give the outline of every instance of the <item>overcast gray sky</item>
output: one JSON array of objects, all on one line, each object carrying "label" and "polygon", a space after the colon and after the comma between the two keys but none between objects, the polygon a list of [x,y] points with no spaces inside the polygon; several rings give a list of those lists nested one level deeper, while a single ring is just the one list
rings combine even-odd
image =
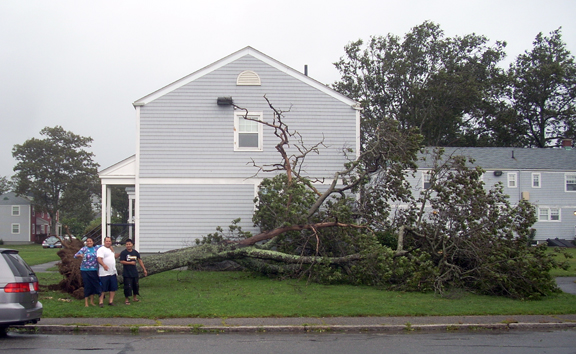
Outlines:
[{"label": "overcast gray sky", "polygon": [[101,0],[95,1],[71,0],[0,0],[0,176],[12,176],[15,163],[11,155],[12,147],[34,137],[40,137],[39,132],[43,127],[61,125],[65,129],[94,139],[91,150],[103,169],[135,153],[135,113],[132,102],[164,86],[248,45],[298,70],[308,64],[310,76],[326,84],[332,83],[340,77],[333,65],[343,54],[343,48],[350,41],[391,33],[402,36],[413,27],[427,20],[438,23],[448,36],[473,33],[485,35],[492,41],[502,40],[507,42],[508,61],[512,61],[518,54],[531,49],[534,38],[540,32],[548,33],[561,26],[564,40],[572,53],[576,55],[576,0],[453,0],[379,0],[337,0],[327,1],[305,0],[276,0],[144,1]]}]

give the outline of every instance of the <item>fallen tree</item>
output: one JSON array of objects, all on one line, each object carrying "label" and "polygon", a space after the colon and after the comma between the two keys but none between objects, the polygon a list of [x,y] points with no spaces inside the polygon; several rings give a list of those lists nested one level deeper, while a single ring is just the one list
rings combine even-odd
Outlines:
[{"label": "fallen tree", "polygon": [[[415,170],[420,137],[415,131],[400,130],[395,122],[383,119],[375,131],[376,136],[335,175],[327,189],[321,192],[314,186],[314,181],[301,174],[301,165],[310,152],[319,152],[322,142],[306,149],[298,132],[290,132],[284,121],[284,112],[278,110],[268,101],[274,117],[272,122],[256,121],[272,129],[279,141],[276,148],[281,157],[281,164],[260,165],[252,161],[259,173],[275,172],[275,177],[264,179],[259,188],[253,222],[263,231],[256,235],[243,231],[234,220],[226,232],[220,227],[193,246],[160,254],[146,256],[144,260],[149,275],[173,269],[228,260],[232,260],[249,270],[272,276],[287,277],[305,277],[310,280],[325,283],[343,283],[373,285],[388,289],[415,291],[435,291],[441,294],[452,289],[462,289],[484,294],[508,296],[514,298],[536,298],[552,294],[558,290],[548,272],[551,268],[563,266],[541,247],[528,247],[526,242],[530,226],[535,222],[534,209],[527,201],[511,206],[500,186],[487,190],[481,181],[482,169],[468,168],[466,159],[456,156],[444,156],[441,150],[430,154],[435,161],[430,173],[430,186],[418,196],[413,195],[408,178]],[[297,149],[288,150],[291,138],[298,139]],[[67,270],[66,277],[76,274]],[[344,148],[344,155],[353,152]]]}]

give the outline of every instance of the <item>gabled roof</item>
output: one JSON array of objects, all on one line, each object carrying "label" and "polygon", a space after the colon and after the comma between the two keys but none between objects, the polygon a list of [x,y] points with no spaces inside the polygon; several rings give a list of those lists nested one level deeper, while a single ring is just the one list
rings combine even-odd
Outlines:
[{"label": "gabled roof", "polygon": [[327,86],[299,72],[249,46],[248,46],[217,61],[197,71],[174,82],[150,94],[139,99],[132,104],[135,106],[143,106],[160,97],[189,83],[246,55],[250,55],[283,72],[351,106],[358,107],[357,102],[341,94]]},{"label": "gabled roof", "polygon": [[131,185],[135,183],[136,166],[135,155],[133,155],[115,164],[100,171],[99,174],[102,184]]},{"label": "gabled roof", "polygon": [[17,196],[15,192],[9,192],[4,194],[0,195],[0,205],[28,205],[32,204],[31,200],[21,196]]},{"label": "gabled roof", "polygon": [[[568,171],[576,171],[576,150],[571,150],[556,148],[519,148],[497,147],[445,147],[445,156],[458,155],[469,157],[475,160],[474,166],[479,166],[486,170],[545,170]],[[427,160],[418,162],[420,168],[432,168],[432,161],[428,158]],[[429,152],[434,148],[427,148]]]}]

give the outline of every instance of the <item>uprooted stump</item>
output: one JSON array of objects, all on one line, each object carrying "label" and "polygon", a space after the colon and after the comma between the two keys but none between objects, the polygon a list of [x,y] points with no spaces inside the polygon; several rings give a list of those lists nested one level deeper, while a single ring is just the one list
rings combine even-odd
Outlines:
[{"label": "uprooted stump", "polygon": [[84,297],[82,278],[80,269],[81,259],[75,258],[74,256],[83,245],[81,241],[75,238],[71,238],[71,240],[61,239],[62,249],[57,252],[57,254],[61,260],[57,265],[60,274],[62,274],[63,278],[58,284],[49,286],[49,290],[56,290],[72,294],[76,299],[83,299]]}]

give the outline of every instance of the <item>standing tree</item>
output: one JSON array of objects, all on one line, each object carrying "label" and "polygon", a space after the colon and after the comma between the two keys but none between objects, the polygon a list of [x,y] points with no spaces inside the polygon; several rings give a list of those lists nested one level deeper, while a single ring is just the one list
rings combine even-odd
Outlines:
[{"label": "standing tree", "polygon": [[517,118],[526,140],[525,146],[541,148],[560,145],[561,138],[576,138],[576,64],[561,37],[560,28],[550,33],[548,37],[540,33],[536,36],[533,49],[518,56],[516,62],[512,64],[509,71],[513,81],[512,105],[517,114]]},{"label": "standing tree", "polygon": [[42,139],[31,138],[21,145],[15,145],[12,152],[13,156],[18,162],[14,168],[15,173],[15,191],[21,195],[31,195],[37,208],[50,214],[52,218],[52,222],[50,232],[55,234],[57,221],[56,214],[61,211],[63,218],[69,217],[76,218],[89,222],[92,217],[91,212],[91,197],[98,192],[97,164],[93,160],[93,153],[86,151],[92,141],[91,137],[83,137],[64,130],[60,125],[52,128],[46,127],[39,132],[46,138]]},{"label": "standing tree", "polygon": [[362,40],[350,43],[345,49],[346,55],[334,64],[341,74],[341,80],[334,85],[335,89],[347,96],[360,102],[363,109],[362,135],[364,145],[375,137],[377,125],[384,117],[398,121],[401,129],[418,128],[424,137],[424,144],[430,146],[464,146],[476,144],[477,129],[487,112],[495,109],[492,105],[497,103],[498,93],[493,90],[493,83],[505,79],[504,71],[496,65],[505,57],[504,49],[505,43],[500,42],[488,47],[488,39],[474,34],[452,38],[446,37],[438,25],[430,22],[425,22],[410,31],[403,39],[390,34],[385,37],[372,37],[365,49]]},{"label": "standing tree", "polygon": [[3,176],[1,177],[0,178],[0,195],[10,191],[12,188],[12,182],[5,177]]}]

